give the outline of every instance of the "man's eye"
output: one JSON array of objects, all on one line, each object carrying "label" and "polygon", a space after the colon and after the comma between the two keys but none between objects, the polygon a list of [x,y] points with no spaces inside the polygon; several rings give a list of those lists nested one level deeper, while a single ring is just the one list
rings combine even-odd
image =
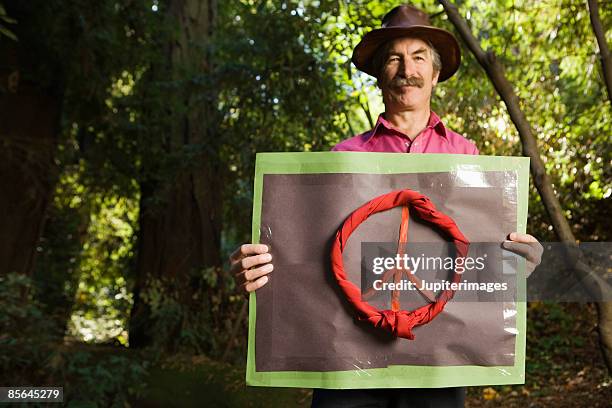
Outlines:
[{"label": "man's eye", "polygon": [[417,56],[415,59],[419,61],[424,61],[425,59],[425,58],[421,56]]},{"label": "man's eye", "polygon": [[399,61],[399,57],[390,57],[388,61],[391,62]]}]

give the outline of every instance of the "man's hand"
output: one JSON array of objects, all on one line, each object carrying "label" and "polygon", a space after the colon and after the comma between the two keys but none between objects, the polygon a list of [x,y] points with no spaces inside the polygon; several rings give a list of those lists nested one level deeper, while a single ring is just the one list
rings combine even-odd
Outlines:
[{"label": "man's hand", "polygon": [[269,279],[267,275],[273,270],[273,264],[271,264],[272,256],[268,252],[268,246],[261,244],[243,244],[231,255],[229,260],[231,265],[230,271],[234,274],[237,285],[243,290],[247,292],[255,291],[267,283]]},{"label": "man's hand", "polygon": [[529,277],[536,267],[540,264],[543,251],[543,247],[536,238],[531,235],[514,232],[508,235],[509,240],[503,242],[502,247],[526,258],[527,272],[527,277]]}]

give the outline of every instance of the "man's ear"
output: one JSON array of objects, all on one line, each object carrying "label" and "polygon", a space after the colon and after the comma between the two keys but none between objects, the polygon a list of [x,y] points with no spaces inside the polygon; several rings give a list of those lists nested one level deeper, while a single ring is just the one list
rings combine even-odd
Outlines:
[{"label": "man's ear", "polygon": [[437,85],[440,72],[438,71],[439,72],[435,72],[432,79],[432,88],[436,86]]}]

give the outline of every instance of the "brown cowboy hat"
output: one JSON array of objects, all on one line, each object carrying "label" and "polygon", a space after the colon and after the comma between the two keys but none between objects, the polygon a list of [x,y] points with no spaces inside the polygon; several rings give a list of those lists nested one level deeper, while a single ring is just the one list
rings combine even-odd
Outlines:
[{"label": "brown cowboy hat", "polygon": [[352,60],[358,69],[375,77],[378,75],[373,66],[373,57],[380,46],[389,41],[401,37],[417,37],[429,41],[435,48],[441,57],[442,67],[438,81],[441,82],[451,77],[457,70],[461,61],[460,47],[455,37],[449,32],[431,25],[428,15],[417,8],[410,5],[401,5],[394,8],[383,17],[381,28],[371,31],[365,35],[353,51]]}]

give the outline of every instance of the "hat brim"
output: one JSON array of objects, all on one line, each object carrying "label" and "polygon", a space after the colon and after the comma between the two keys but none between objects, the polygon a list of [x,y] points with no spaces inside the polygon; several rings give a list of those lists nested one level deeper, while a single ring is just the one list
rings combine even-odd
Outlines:
[{"label": "hat brim", "polygon": [[414,25],[409,27],[391,27],[376,29],[366,34],[358,45],[354,49],[352,57],[352,61],[358,69],[377,78],[378,74],[373,67],[373,57],[377,49],[386,42],[402,37],[414,37],[429,41],[433,45],[440,56],[442,64],[442,68],[437,82],[441,82],[449,78],[456,72],[459,67],[461,59],[460,47],[456,39],[453,34],[445,30],[429,26]]}]

